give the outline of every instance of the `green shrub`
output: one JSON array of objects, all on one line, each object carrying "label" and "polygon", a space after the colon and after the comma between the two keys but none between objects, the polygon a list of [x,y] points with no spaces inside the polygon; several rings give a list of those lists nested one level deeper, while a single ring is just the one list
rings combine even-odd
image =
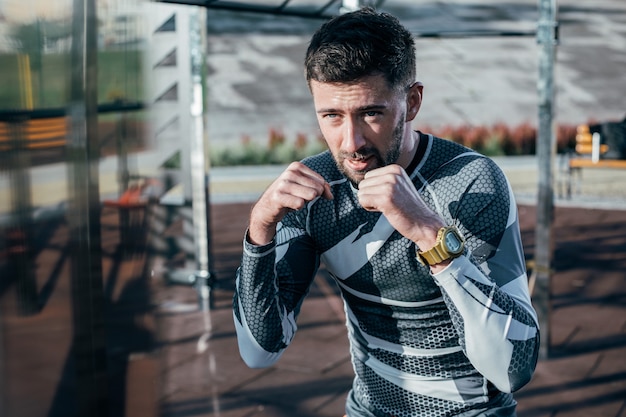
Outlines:
[{"label": "green shrub", "polygon": [[308,156],[316,154],[326,149],[325,143],[321,140],[309,141],[304,134],[299,133],[296,139],[293,143],[287,140],[285,136],[279,131],[271,128],[269,136],[268,143],[265,145],[253,142],[248,135],[243,135],[238,146],[213,146],[210,150],[210,162],[212,166],[256,165],[275,164],[285,164],[296,160],[300,160]]},{"label": "green shrub", "polygon": [[[321,135],[311,140],[304,134],[298,133],[292,142],[279,129],[271,128],[268,134],[268,141],[265,145],[253,142],[248,135],[243,135],[238,146],[213,146],[210,151],[211,166],[257,165],[272,164],[284,164],[316,154],[326,149],[326,145]],[[529,123],[525,123],[512,127],[502,123],[497,123],[491,126],[473,126],[465,124],[458,126],[446,126],[436,129],[423,126],[421,130],[466,146],[488,156],[504,156],[531,155],[535,154],[537,129]],[[575,144],[576,126],[566,125],[559,125],[557,129],[557,151],[561,153],[573,148]]]}]

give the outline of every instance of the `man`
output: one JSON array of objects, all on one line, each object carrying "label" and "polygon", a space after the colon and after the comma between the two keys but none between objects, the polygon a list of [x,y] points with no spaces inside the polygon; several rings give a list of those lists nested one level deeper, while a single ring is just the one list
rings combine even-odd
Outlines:
[{"label": "man", "polygon": [[240,353],[250,367],[265,367],[277,361],[294,336],[299,309],[321,261],[340,287],[344,301],[355,378],[346,406],[347,416],[514,416],[516,404],[510,393],[529,382],[536,363],[539,340],[536,316],[530,301],[515,202],[506,178],[492,161],[462,146],[410,129],[422,102],[423,85],[415,81],[415,54],[413,37],[394,17],[368,8],[337,17],[323,25],[312,37],[305,59],[306,74],[320,128],[330,150],[291,165],[270,185],[252,209],[233,303]]}]

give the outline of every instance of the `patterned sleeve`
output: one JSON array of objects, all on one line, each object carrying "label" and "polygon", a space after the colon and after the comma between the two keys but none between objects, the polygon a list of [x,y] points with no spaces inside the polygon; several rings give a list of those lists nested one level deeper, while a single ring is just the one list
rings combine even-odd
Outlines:
[{"label": "patterned sleeve", "polygon": [[474,163],[479,166],[480,178],[470,182],[461,199],[451,210],[451,216],[467,238],[468,255],[456,259],[443,271],[433,276],[440,287],[454,323],[460,336],[460,343],[473,366],[502,391],[511,392],[520,388],[529,381],[536,365],[539,343],[539,332],[536,314],[531,304],[516,205],[510,185],[498,167],[485,157]]},{"label": "patterned sleeve", "polygon": [[237,273],[233,307],[234,318],[240,354],[245,363],[252,368],[266,367],[275,363],[292,340],[297,328],[296,320],[301,304],[316,273],[319,263],[319,259],[304,228],[299,226],[302,222],[297,221],[297,217],[303,213],[291,213],[279,225],[274,241],[264,246],[256,246],[249,243],[246,236],[242,261]]}]

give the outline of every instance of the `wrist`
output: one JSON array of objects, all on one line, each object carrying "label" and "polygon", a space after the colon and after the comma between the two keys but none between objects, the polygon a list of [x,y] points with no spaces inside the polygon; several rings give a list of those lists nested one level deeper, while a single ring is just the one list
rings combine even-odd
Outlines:
[{"label": "wrist", "polygon": [[424,266],[430,266],[432,271],[443,269],[455,258],[461,255],[464,251],[465,241],[463,237],[455,226],[444,226],[439,229],[434,244],[427,249],[424,249],[424,246],[420,246],[416,253],[417,258]]},{"label": "wrist", "polygon": [[277,222],[269,222],[264,219],[268,218],[263,205],[257,202],[250,212],[250,215],[248,229],[248,238],[249,242],[255,245],[260,246],[266,245],[273,240],[276,233],[277,226]]},{"label": "wrist", "polygon": [[427,227],[423,227],[421,231],[421,235],[419,239],[414,240],[415,243],[419,250],[423,252],[432,249],[437,243],[437,239],[438,231],[445,226],[443,223],[439,225]]},{"label": "wrist", "polygon": [[257,243],[250,238],[250,232],[249,228],[247,228],[244,237],[244,248],[249,248],[253,250],[257,250],[255,248],[261,249],[270,247],[271,246],[275,245],[275,239],[273,239],[266,243],[265,244],[261,243]]},{"label": "wrist", "polygon": [[270,227],[256,226],[251,222],[248,229],[247,238],[248,242],[254,245],[259,246],[263,246],[269,244],[273,240],[276,233],[276,225]]},{"label": "wrist", "polygon": [[419,233],[419,237],[412,239],[421,252],[427,251],[433,248],[437,243],[438,234],[440,229],[446,225],[440,218],[436,217],[426,224],[420,225]]}]

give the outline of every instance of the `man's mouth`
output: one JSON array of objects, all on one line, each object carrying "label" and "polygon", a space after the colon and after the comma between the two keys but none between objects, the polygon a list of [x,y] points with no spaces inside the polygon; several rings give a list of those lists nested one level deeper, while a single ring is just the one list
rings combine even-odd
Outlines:
[{"label": "man's mouth", "polygon": [[349,170],[357,172],[363,172],[367,170],[375,159],[374,155],[367,156],[362,156],[355,158],[344,158],[344,164]]}]

